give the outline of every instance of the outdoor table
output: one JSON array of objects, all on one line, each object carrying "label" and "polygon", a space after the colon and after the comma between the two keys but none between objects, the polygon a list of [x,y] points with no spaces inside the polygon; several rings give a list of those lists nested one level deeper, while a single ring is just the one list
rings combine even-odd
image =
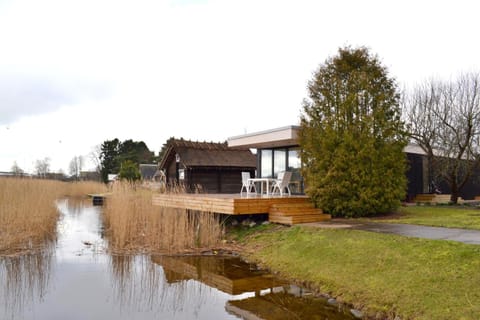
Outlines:
[{"label": "outdoor table", "polygon": [[274,182],[277,179],[269,178],[249,178],[248,181],[248,183],[252,182],[254,183],[259,182],[261,187],[261,191],[260,194],[263,195],[264,191],[264,183],[266,186],[266,191],[265,193],[267,196],[270,195],[270,184]]}]

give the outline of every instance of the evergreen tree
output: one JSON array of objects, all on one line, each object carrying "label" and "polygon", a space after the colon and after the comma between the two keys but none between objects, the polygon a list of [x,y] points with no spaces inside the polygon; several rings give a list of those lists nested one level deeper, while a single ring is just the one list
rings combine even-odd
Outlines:
[{"label": "evergreen tree", "polygon": [[140,180],[141,176],[139,169],[138,164],[137,164],[130,160],[125,160],[127,161],[122,162],[119,174],[120,179],[126,179],[130,184],[134,185],[134,181]]},{"label": "evergreen tree", "polygon": [[335,216],[355,217],[387,212],[397,207],[405,195],[406,185],[406,159],[403,149],[407,142],[402,121],[400,119],[399,96],[395,80],[389,77],[386,68],[382,66],[377,57],[370,55],[366,48],[347,48],[339,49],[338,55],[330,58],[317,70],[308,86],[309,98],[304,101],[300,134],[301,156],[307,194],[325,211]]},{"label": "evergreen tree", "polygon": [[112,140],[107,140],[103,142],[100,148],[100,162],[102,179],[106,184],[108,181],[108,174],[116,174],[120,172],[121,164],[127,161],[133,162],[137,166],[142,163],[152,163],[154,159],[154,153],[149,150],[146,144],[142,141],[137,142],[130,139],[121,142],[116,138]]},{"label": "evergreen tree", "polygon": [[142,141],[134,141],[129,139],[122,142],[119,146],[119,154],[120,160],[119,158],[120,163],[129,160],[135,163],[139,164],[143,163],[145,164],[149,164],[153,162],[154,153],[149,150],[146,144]]},{"label": "evergreen tree", "polygon": [[119,172],[120,168],[119,153],[120,141],[116,138],[112,140],[107,140],[103,142],[100,148],[101,173],[102,181],[107,184],[108,181],[108,174],[115,174]]}]

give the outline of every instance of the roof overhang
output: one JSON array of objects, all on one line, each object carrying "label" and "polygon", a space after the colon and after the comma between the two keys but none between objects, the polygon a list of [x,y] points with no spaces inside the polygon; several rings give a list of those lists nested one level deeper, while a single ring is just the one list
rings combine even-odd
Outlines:
[{"label": "roof overhang", "polygon": [[[271,148],[292,146],[296,146],[299,144],[298,139],[300,127],[292,125],[258,132],[231,137],[227,139],[228,147],[241,147],[262,149],[263,148]],[[409,153],[422,155],[426,155],[425,151],[418,145],[410,143],[402,150],[406,153]]]},{"label": "roof overhang", "polygon": [[426,155],[426,153],[419,145],[411,143],[408,144],[408,145],[404,147],[403,151],[406,153],[416,154],[421,155]]},{"label": "roof overhang", "polygon": [[227,139],[228,145],[230,147],[263,148],[268,148],[292,146],[298,145],[298,136],[300,128],[299,126],[288,126],[264,131],[247,134],[231,137]]},{"label": "roof overhang", "polygon": [[173,153],[174,149],[172,146],[168,146],[168,147],[159,163],[158,168],[161,169],[165,169],[168,161],[169,157],[173,156],[172,151]]}]

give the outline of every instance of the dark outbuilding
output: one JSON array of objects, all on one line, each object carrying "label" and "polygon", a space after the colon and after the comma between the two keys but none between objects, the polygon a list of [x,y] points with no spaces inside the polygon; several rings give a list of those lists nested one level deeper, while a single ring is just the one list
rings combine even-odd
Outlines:
[{"label": "dark outbuilding", "polygon": [[164,171],[167,180],[167,184],[172,185],[177,183],[183,185],[187,192],[194,192],[198,190],[207,193],[239,193],[242,185],[241,176],[241,172],[248,171],[252,177],[254,177],[256,168],[256,157],[248,148],[240,147],[229,148],[226,142],[222,143],[195,142],[181,139],[170,139],[167,143],[167,148],[164,156],[160,162],[159,168]]}]

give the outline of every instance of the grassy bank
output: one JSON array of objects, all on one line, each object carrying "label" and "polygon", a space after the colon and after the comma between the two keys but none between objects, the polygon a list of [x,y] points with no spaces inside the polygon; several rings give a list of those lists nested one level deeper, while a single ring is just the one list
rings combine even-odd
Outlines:
[{"label": "grassy bank", "polygon": [[371,315],[393,319],[397,314],[403,319],[480,319],[480,313],[480,272],[480,246],[443,241],[435,241],[350,230],[329,230],[300,227],[267,230],[247,237],[246,247],[249,257],[290,278],[305,281],[322,292],[329,293]]},{"label": "grassy bank", "polygon": [[398,212],[400,214],[394,219],[386,219],[379,220],[377,221],[382,222],[412,224],[442,227],[450,227],[470,229],[480,230],[480,210],[476,208],[466,207],[436,206],[411,206],[400,208]]},{"label": "grassy bank", "polygon": [[190,251],[196,251],[220,245],[223,234],[223,228],[219,221],[218,216],[207,212],[195,212],[183,209],[166,208],[152,205],[152,191],[139,188],[134,189],[128,184],[117,184],[112,195],[107,199],[104,211],[104,220],[109,242],[109,249],[116,252],[129,252],[136,253],[140,252],[161,253],[180,253]]},{"label": "grassy bank", "polygon": [[0,255],[21,253],[30,250],[34,250],[43,246],[46,241],[54,239],[56,235],[56,225],[59,213],[56,208],[55,201],[60,198],[66,196],[77,196],[81,195],[85,196],[86,193],[105,188],[102,184],[89,182],[83,183],[70,183],[48,180],[0,178]]}]

